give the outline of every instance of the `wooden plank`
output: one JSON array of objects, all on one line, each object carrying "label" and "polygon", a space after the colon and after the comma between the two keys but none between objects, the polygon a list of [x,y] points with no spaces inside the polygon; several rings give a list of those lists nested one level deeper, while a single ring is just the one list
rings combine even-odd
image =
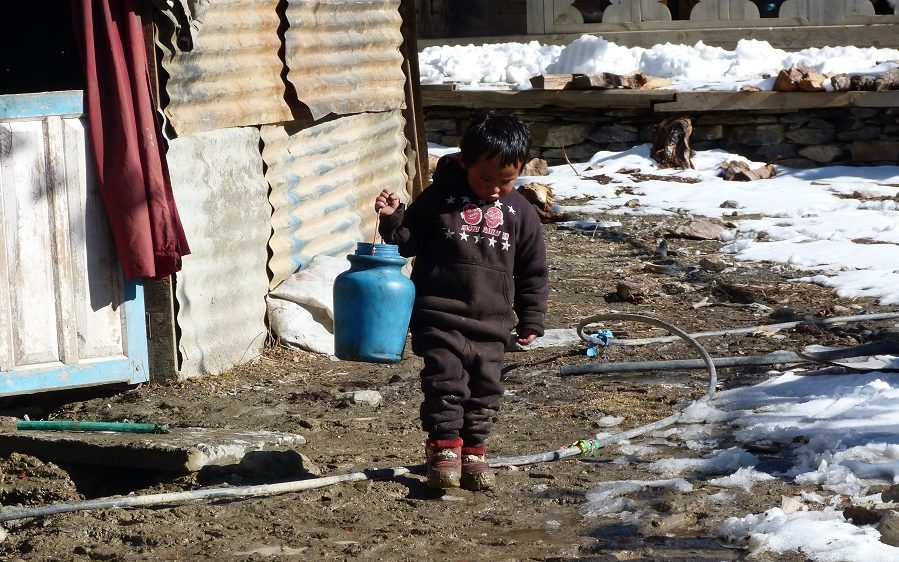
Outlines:
[{"label": "wooden plank", "polygon": [[0,372],[5,372],[11,370],[13,366],[13,352],[12,331],[13,323],[11,301],[10,303],[12,285],[7,260],[7,252],[11,245],[7,240],[6,225],[6,209],[8,193],[6,177],[8,172],[8,166],[11,162],[13,139],[12,129],[8,123],[0,123]]},{"label": "wooden plank", "polygon": [[65,91],[29,94],[18,94],[0,95],[0,119],[15,119],[41,117],[48,115],[79,115],[84,113],[83,94],[81,90]]},{"label": "wooden plank", "polygon": [[571,89],[573,86],[574,75],[570,74],[544,74],[530,78],[531,86],[536,89],[549,90],[556,90]]},{"label": "wooden plank", "polygon": [[144,282],[145,294],[145,303],[147,322],[148,364],[150,379],[156,383],[161,383],[178,379],[178,356],[174,310],[174,293],[171,277],[161,280],[148,280]]},{"label": "wooden plank", "polygon": [[545,32],[545,23],[544,0],[527,0],[526,10],[527,14],[527,34],[541,34]]},{"label": "wooden plank", "polygon": [[786,111],[802,109],[822,109],[844,107],[895,107],[899,102],[899,91],[869,92],[775,92],[678,92],[674,101],[657,103],[653,109],[658,113],[761,110]]},{"label": "wooden plank", "polygon": [[855,107],[890,107],[892,108],[899,107],[899,90],[891,91],[869,92],[851,92]]},{"label": "wooden plank", "polygon": [[760,15],[757,5],[747,0],[704,0],[693,6],[690,14],[690,21],[699,21],[738,20],[756,20],[760,19]]},{"label": "wooden plank", "polygon": [[634,90],[644,90],[660,88],[664,88],[671,85],[671,80],[666,78],[647,76],[641,72],[633,72],[626,74],[617,74],[605,73],[586,75],[574,75],[571,88],[574,89],[611,89],[620,88]]},{"label": "wooden plank", "polygon": [[[813,24],[801,17],[763,18],[756,20],[688,20],[625,22],[615,22],[596,24],[555,24],[548,32],[552,34],[575,34],[592,33],[609,39],[616,34],[631,33],[664,32],[664,39],[647,38],[653,42],[643,45],[648,46],[668,41],[667,37],[677,37],[689,32],[693,36],[698,32],[718,34],[724,32],[733,32],[740,29],[766,29],[775,41],[778,35],[789,29],[805,30],[804,36],[815,42],[812,46],[824,46],[828,44],[814,37],[822,32],[818,28],[825,27],[858,26],[851,32],[846,34],[854,44],[866,38],[862,28],[869,26],[882,27],[882,34],[886,39],[890,34],[895,35],[896,16],[846,16],[842,25],[825,21],[819,24]],[[691,44],[689,40],[676,39],[672,43]],[[894,36],[893,43],[897,40]]]},{"label": "wooden plank", "polygon": [[444,83],[440,84],[422,84],[420,87],[422,91],[427,90],[434,90],[453,91],[457,89],[456,84],[452,83]]},{"label": "wooden plank", "polygon": [[[148,345],[144,293],[142,281],[138,280],[128,280],[124,282],[123,301],[123,323],[126,336],[124,348],[128,361],[127,369],[123,372],[128,378],[128,382],[135,384],[149,381]],[[117,372],[114,376],[119,376]]]},{"label": "wooden plank", "polygon": [[782,4],[779,11],[779,17],[797,17],[805,19],[812,25],[829,25],[846,23],[847,16],[862,16],[875,17],[873,4],[868,0],[790,0]]},{"label": "wooden plank", "polygon": [[422,100],[424,107],[457,107],[470,108],[523,109],[545,107],[575,108],[634,109],[643,109],[651,107],[656,102],[674,100],[675,92],[667,90],[636,91],[632,90],[570,90],[554,91],[548,90],[494,91],[474,90],[460,92],[422,91]]},{"label": "wooden plank", "polygon": [[403,35],[403,42],[401,46],[404,61],[403,68],[405,76],[405,105],[403,116],[405,120],[404,133],[409,142],[407,146],[407,167],[408,173],[407,190],[415,198],[428,184],[428,150],[421,96],[417,40],[417,29],[415,17],[415,0],[401,0],[400,7],[402,18],[401,31]]},{"label": "wooden plank", "polygon": [[[735,29],[735,20],[703,20],[699,21],[683,20],[673,20],[671,21],[612,22],[597,24],[556,24],[552,29],[552,33],[594,33],[605,38],[609,33],[634,32],[656,32],[660,31],[680,33],[701,30],[705,32]],[[775,28],[792,26],[797,27],[809,27],[808,21],[794,16],[793,18],[778,18],[775,23],[768,23],[776,20],[772,18],[765,18],[758,20],[739,20],[739,28]],[[661,41],[656,40],[651,44],[656,44]],[[686,43],[684,40],[676,43]]]},{"label": "wooden plank", "polygon": [[4,219],[8,227],[6,243],[11,286],[14,368],[32,364],[58,361],[57,318],[55,302],[55,285],[52,272],[49,197],[47,181],[46,138],[43,120],[10,122],[15,150],[9,167],[4,166]]},{"label": "wooden plank", "polygon": [[153,19],[155,8],[151,3],[144,3],[142,7],[142,12],[141,16],[143,32],[145,54],[147,58],[147,63],[150,91],[152,104],[155,109],[161,109],[160,98],[159,63],[155,43],[155,25]]},{"label": "wooden plank", "polygon": [[543,25],[545,32],[551,32],[552,27],[553,23],[554,13],[554,8],[555,0],[544,0],[544,6],[543,15],[544,21]]},{"label": "wooden plank", "polygon": [[72,363],[78,361],[78,327],[74,321],[75,315],[75,303],[71,246],[69,238],[70,227],[67,200],[67,175],[65,165],[65,149],[63,125],[60,116],[50,116],[46,118],[47,144],[47,187],[52,228],[51,257],[53,281],[56,288],[55,297],[57,326],[56,331],[59,350],[59,359],[64,363]]},{"label": "wooden plank", "polygon": [[586,33],[593,33],[622,46],[631,47],[637,46],[647,48],[660,43],[686,44],[691,45],[701,40],[705,45],[733,49],[740,39],[753,39],[766,41],[776,48],[794,50],[815,47],[856,44],[863,40],[865,45],[880,48],[899,48],[899,33],[895,33],[899,16],[884,16],[862,17],[847,17],[847,24],[834,26],[810,26],[795,18],[791,20],[777,20],[770,18],[724,22],[689,21],[680,20],[669,22],[646,22],[639,24],[584,24],[575,29],[563,29],[542,35],[499,36],[495,37],[420,39],[419,48],[444,45],[491,44],[513,42],[525,43],[535,40],[543,44],[556,45],[566,45]]},{"label": "wooden plank", "polygon": [[129,358],[119,357],[103,361],[72,365],[65,365],[59,362],[48,362],[36,367],[11,371],[0,378],[0,396],[12,396],[46,391],[88,387],[112,383],[127,383],[132,381]]},{"label": "wooden plank", "polygon": [[99,191],[86,142],[85,128],[81,119],[65,117],[65,153],[68,208],[75,302],[74,316],[70,317],[82,336],[79,340],[78,358],[82,360],[124,355],[121,304],[122,285],[119,280],[119,269],[103,201]]},{"label": "wooden plank", "polygon": [[578,23],[572,23],[573,18],[558,17],[553,20],[552,25],[548,30],[553,31],[559,31],[561,27],[590,25],[637,24],[641,25],[648,22],[672,22],[671,13],[667,6],[657,0],[619,0],[606,7],[602,16],[603,24],[584,24],[582,18],[578,18]]},{"label": "wooden plank", "polygon": [[671,79],[662,77],[647,76],[646,79],[646,83],[644,86],[645,89],[661,89],[668,88],[672,83]]},{"label": "wooden plank", "polygon": [[545,15],[546,29],[550,29],[559,23],[568,24],[583,24],[583,16],[581,12],[573,6],[573,0],[550,0],[545,7]]}]

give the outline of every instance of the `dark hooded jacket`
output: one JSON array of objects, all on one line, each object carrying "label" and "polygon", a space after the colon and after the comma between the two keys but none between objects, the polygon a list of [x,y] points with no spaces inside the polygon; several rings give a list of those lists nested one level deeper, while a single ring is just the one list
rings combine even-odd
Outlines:
[{"label": "dark hooded jacket", "polygon": [[417,291],[411,325],[413,331],[419,326],[458,330],[472,339],[508,341],[511,328],[530,329],[543,335],[548,290],[546,256],[541,223],[533,206],[515,189],[496,202],[485,203],[477,199],[469,187],[466,173],[456,155],[447,155],[439,161],[430,186],[406,208],[403,204],[392,214],[381,218],[379,232],[387,243],[398,245],[401,254],[406,257],[416,256],[411,277]]}]

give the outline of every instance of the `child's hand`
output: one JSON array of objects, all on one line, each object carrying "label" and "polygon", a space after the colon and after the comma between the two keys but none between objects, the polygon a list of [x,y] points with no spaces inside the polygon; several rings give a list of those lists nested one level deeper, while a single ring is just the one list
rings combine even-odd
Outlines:
[{"label": "child's hand", "polygon": [[531,345],[537,338],[538,334],[535,330],[525,329],[518,332],[517,336],[517,343],[523,346]]},{"label": "child's hand", "polygon": [[374,209],[378,213],[385,216],[392,215],[398,207],[400,203],[398,196],[395,193],[384,190],[376,197]]}]

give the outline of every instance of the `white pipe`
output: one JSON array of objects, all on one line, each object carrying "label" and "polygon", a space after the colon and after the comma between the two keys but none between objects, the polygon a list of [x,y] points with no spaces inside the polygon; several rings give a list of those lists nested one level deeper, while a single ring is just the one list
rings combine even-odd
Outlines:
[{"label": "white pipe", "polygon": [[[87,510],[185,503],[199,499],[260,497],[319,488],[345,482],[391,478],[411,473],[422,473],[425,468],[424,464],[411,466],[369,470],[341,475],[281,483],[227,488],[212,488],[169,493],[102,498],[81,502],[68,502],[30,508],[0,508],[0,522]],[[714,395],[717,379],[716,370],[711,357],[701,345],[677,327],[665,322],[648,316],[632,314],[608,314],[590,317],[595,319],[612,320],[630,320],[643,322],[667,329],[684,340],[699,353],[708,369],[710,377],[706,394],[694,403],[709,401]],[[585,450],[576,445],[544,453],[515,457],[495,458],[490,463],[490,467],[517,466],[557,460],[582,454]],[[682,411],[643,426],[600,439],[593,439],[579,442],[587,445],[590,451],[673,424],[681,417]]]},{"label": "white pipe", "polygon": [[[779,329],[790,328],[802,323],[821,325],[855,321],[867,321],[899,318],[899,312],[887,313],[865,314],[860,315],[810,319],[742,328],[728,329],[716,331],[693,333],[687,334],[693,338],[697,338],[752,333],[760,329]],[[653,343],[665,343],[678,340],[680,336],[661,336],[657,337],[632,339],[610,339],[610,345],[643,345]],[[596,316],[583,319],[575,330],[582,340],[590,342],[589,336],[583,335],[583,328],[596,322]]]},{"label": "white pipe", "polygon": [[363,480],[392,478],[410,473],[410,469],[406,467],[392,468],[359,472],[313,479],[270,484],[224,488],[211,488],[187,491],[144,495],[101,498],[82,502],[68,502],[31,508],[3,508],[0,512],[0,522],[78,511],[124,507],[135,507],[152,505],[179,504],[198,499],[255,497],[275,495],[324,487],[339,483]]}]

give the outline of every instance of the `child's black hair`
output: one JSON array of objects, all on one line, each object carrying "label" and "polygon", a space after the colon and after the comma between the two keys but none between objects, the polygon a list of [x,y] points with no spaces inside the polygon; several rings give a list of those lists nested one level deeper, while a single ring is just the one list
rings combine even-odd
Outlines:
[{"label": "child's black hair", "polygon": [[499,114],[492,112],[482,112],[475,117],[465,132],[460,143],[461,157],[466,166],[475,164],[482,159],[487,160],[499,157],[499,164],[504,167],[517,164],[523,166],[529,153],[531,142],[531,136],[527,126],[514,116]]}]

